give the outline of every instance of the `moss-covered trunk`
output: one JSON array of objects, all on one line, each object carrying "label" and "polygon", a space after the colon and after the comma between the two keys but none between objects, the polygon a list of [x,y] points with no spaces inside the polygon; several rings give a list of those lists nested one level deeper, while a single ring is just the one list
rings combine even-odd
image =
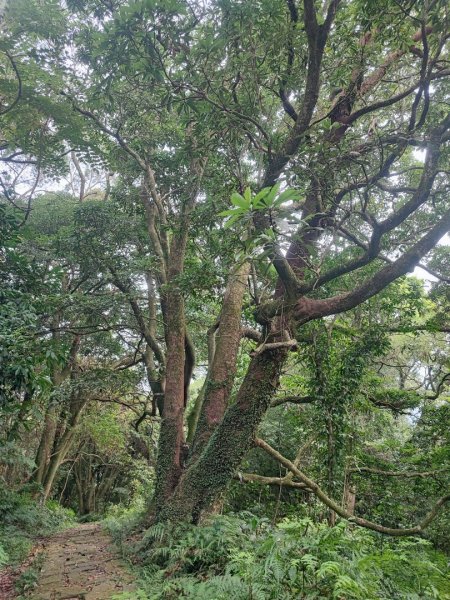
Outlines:
[{"label": "moss-covered trunk", "polygon": [[185,520],[197,522],[202,512],[207,509],[226,487],[239,466],[243,458],[252,446],[257,428],[270,403],[271,398],[278,384],[281,367],[287,355],[287,349],[282,347],[263,352],[253,358],[244,381],[241,386],[235,403],[227,409],[221,422],[217,427],[199,458],[183,475],[170,501],[165,504],[159,515],[162,520]]},{"label": "moss-covered trunk", "polygon": [[236,372],[236,363],[241,337],[241,315],[244,296],[247,285],[247,280],[250,270],[250,264],[246,262],[231,273],[225,293],[217,330],[214,354],[205,384],[202,408],[200,414],[190,455],[190,461],[194,462],[202,452],[212,434],[222,419],[228,403]]}]

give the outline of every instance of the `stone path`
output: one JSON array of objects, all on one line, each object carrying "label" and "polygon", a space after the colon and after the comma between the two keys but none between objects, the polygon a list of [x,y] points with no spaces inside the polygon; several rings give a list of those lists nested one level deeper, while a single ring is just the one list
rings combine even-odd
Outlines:
[{"label": "stone path", "polygon": [[117,552],[111,545],[111,540],[107,533],[97,524],[84,524],[75,528],[67,530],[48,539],[44,545],[44,560],[37,587],[29,596],[34,600],[110,600],[120,592],[133,590],[133,577],[126,569]]}]

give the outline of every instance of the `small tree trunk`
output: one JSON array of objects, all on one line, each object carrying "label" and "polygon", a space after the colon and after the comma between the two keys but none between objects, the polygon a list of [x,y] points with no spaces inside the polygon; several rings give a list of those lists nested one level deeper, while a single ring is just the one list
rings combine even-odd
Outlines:
[{"label": "small tree trunk", "polygon": [[344,495],[344,506],[349,514],[354,515],[355,510],[356,498],[356,486],[349,481],[346,483]]}]

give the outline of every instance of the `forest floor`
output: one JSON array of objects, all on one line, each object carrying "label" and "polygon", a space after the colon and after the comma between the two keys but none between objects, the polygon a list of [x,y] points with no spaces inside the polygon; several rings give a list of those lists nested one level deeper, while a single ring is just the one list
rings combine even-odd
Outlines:
[{"label": "forest floor", "polygon": [[117,551],[112,544],[110,536],[96,523],[80,525],[64,531],[44,540],[42,566],[36,587],[28,597],[34,600],[111,600],[115,594],[134,589],[133,577],[127,570]]}]

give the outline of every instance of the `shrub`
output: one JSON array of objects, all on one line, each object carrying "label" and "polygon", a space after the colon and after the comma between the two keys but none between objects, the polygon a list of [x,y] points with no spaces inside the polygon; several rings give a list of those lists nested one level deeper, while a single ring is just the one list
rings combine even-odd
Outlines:
[{"label": "shrub", "polygon": [[32,546],[33,538],[41,536],[46,536],[57,530],[70,526],[74,521],[74,512],[64,508],[54,501],[47,502],[45,506],[38,505],[33,499],[30,493],[12,491],[0,486],[0,548],[3,548],[4,556],[3,560],[0,551],[0,564],[15,563],[21,562],[28,554]]},{"label": "shrub", "polygon": [[288,518],[274,526],[264,520],[247,513],[236,516],[216,517],[201,527],[188,526],[178,527],[156,524],[148,530],[141,554],[147,565],[142,568],[142,585],[140,590],[120,597],[138,600],[189,598],[197,600],[276,600],[300,599],[366,600],[443,599],[449,598],[445,556],[432,550],[430,543],[420,538],[390,539],[342,522],[332,528],[324,524],[315,524],[307,518]]}]

